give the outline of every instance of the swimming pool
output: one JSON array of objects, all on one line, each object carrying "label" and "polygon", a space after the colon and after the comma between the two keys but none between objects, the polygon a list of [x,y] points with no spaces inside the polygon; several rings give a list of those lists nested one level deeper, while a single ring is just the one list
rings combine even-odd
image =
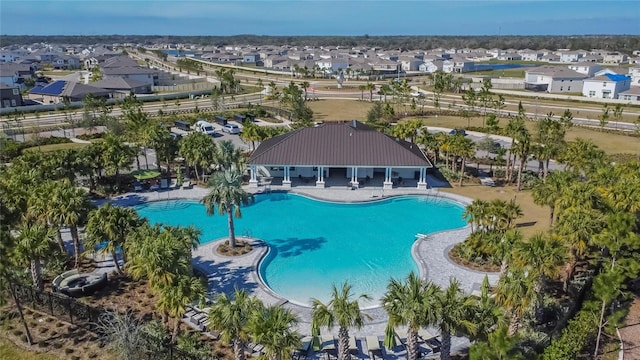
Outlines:
[{"label": "swimming pool", "polygon": [[[270,245],[270,253],[261,263],[260,270],[263,280],[273,291],[295,303],[308,304],[311,297],[326,301],[333,283],[340,284],[346,280],[353,285],[354,294],[367,293],[374,301],[361,304],[367,306],[377,305],[391,277],[402,278],[412,271],[419,270],[410,252],[417,233],[425,234],[464,226],[463,207],[457,203],[446,199],[423,196],[405,196],[364,203],[337,203],[314,200],[303,196],[284,193],[256,195],[254,202],[242,209],[242,218],[235,220],[236,234],[260,238]],[[153,223],[159,222],[169,225],[194,225],[202,231],[201,244],[228,236],[227,217],[219,215],[207,216],[204,206],[195,201],[174,200],[149,203],[135,207],[140,215],[146,217]]]}]

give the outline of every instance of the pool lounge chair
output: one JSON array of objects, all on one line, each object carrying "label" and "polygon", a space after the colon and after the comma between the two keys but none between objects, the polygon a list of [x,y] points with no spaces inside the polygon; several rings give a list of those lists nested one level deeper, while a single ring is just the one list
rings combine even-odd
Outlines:
[{"label": "pool lounge chair", "polygon": [[376,355],[381,358],[383,357],[382,348],[381,350],[379,338],[375,336],[366,336],[365,340],[366,340],[369,356],[374,360]]},{"label": "pool lounge chair", "polygon": [[351,356],[357,359],[358,357],[359,351],[357,346],[357,342],[355,336],[350,336],[349,341],[349,352]]},{"label": "pool lounge chair", "polygon": [[322,337],[322,341],[321,352],[327,355],[327,359],[336,358],[338,357],[337,350],[335,342],[335,338],[331,335],[323,335]]},{"label": "pool lounge chair", "polygon": [[312,342],[313,338],[310,336],[306,336],[301,339],[301,346],[297,349],[293,351],[292,355],[292,359],[297,360],[302,359],[306,359],[308,354],[311,347]]},{"label": "pool lounge chair", "polygon": [[163,190],[167,190],[169,187],[168,180],[166,178],[162,178],[161,180],[160,178],[160,189]]}]

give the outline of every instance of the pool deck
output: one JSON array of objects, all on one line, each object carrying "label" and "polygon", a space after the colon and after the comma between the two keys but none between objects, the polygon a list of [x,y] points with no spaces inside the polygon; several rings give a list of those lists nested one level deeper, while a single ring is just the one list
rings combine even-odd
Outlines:
[{"label": "pool deck", "polygon": [[[268,250],[268,246],[258,239],[239,237],[251,241],[254,245],[254,250],[245,256],[229,257],[218,254],[215,249],[225,238],[210,242],[198,247],[193,253],[193,261],[194,267],[207,274],[210,294],[231,292],[236,288],[247,290],[268,305],[277,304],[288,308],[299,317],[298,331],[302,334],[310,335],[311,309],[307,306],[292,303],[276,294],[261,281],[258,272],[259,262]],[[458,265],[449,258],[448,253],[452,246],[464,240],[471,232],[470,226],[462,228],[430,234],[421,238],[417,237],[412,249],[412,254],[419,266],[421,276],[442,287],[448,286],[450,279],[454,278],[460,281],[463,290],[468,293],[478,289],[486,274],[491,284],[496,284],[499,274],[475,271]],[[342,187],[332,187],[320,189],[310,186],[297,186],[290,189],[285,189],[279,186],[271,186],[270,192],[286,191],[322,200],[348,202],[372,201],[400,195],[426,195],[453,200],[465,205],[469,204],[472,199],[440,191],[436,188],[421,190],[414,188],[398,188],[387,190],[373,187],[353,190]],[[114,204],[128,206],[153,201],[177,199],[189,199],[198,200],[208,193],[208,189],[195,186],[191,189],[177,189],[155,192],[130,193],[111,199]],[[380,307],[364,309],[364,313],[371,317],[362,329],[352,329],[350,334],[360,337],[371,335],[383,336],[388,314]],[[453,338],[452,351],[463,349],[470,345],[466,338]],[[254,193],[264,191],[264,188],[248,188],[244,190]],[[330,333],[337,334],[337,328]],[[436,334],[436,329],[430,329]]]}]

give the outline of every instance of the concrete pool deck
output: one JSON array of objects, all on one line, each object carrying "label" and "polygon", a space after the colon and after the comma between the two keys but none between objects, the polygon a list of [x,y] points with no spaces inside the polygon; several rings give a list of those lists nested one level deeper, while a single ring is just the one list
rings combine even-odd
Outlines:
[{"label": "concrete pool deck", "polygon": [[[193,261],[194,267],[207,275],[210,294],[233,292],[234,288],[245,289],[269,305],[278,304],[289,309],[299,317],[300,321],[297,330],[302,334],[311,334],[311,309],[307,306],[292,303],[276,294],[261,281],[258,271],[259,262],[268,250],[268,246],[258,239],[239,237],[251,241],[254,245],[254,251],[243,256],[229,257],[218,254],[215,248],[227,238],[215,240],[200,246],[193,253]],[[455,278],[460,282],[464,291],[468,293],[478,289],[486,274],[491,284],[496,284],[499,274],[479,272],[458,265],[449,258],[448,253],[451,247],[465,239],[471,231],[469,226],[461,228],[434,233],[422,238],[417,237],[412,249],[412,254],[418,265],[422,277],[442,287],[448,286],[450,279]],[[358,202],[378,200],[401,195],[428,195],[437,198],[453,200],[464,205],[470,204],[472,199],[440,191],[436,188],[421,190],[414,188],[398,188],[387,190],[372,187],[353,190],[342,187],[316,188],[312,186],[297,186],[291,189],[285,189],[279,186],[271,185],[270,192],[285,191],[321,200],[347,202]],[[155,201],[185,199],[199,200],[208,193],[208,189],[195,186],[191,189],[175,189],[163,191],[134,193],[127,194],[110,199],[114,204],[129,206]],[[364,313],[371,317],[360,330],[351,329],[350,333],[358,337],[373,335],[383,336],[388,314],[380,307],[364,309]],[[464,338],[453,338],[452,351],[459,350],[468,346],[468,340]],[[264,188],[248,188],[244,190],[255,193],[266,192]],[[331,332],[337,335],[337,329]]]}]

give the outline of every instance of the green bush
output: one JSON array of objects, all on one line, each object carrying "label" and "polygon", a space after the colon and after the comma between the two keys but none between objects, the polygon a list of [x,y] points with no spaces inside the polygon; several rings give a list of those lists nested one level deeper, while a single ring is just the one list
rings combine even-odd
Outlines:
[{"label": "green bush", "polygon": [[567,327],[562,332],[561,336],[552,342],[550,346],[545,351],[541,360],[571,360],[576,359],[587,345],[592,344],[596,334],[597,326],[596,320],[591,309],[583,309],[569,322]]}]

